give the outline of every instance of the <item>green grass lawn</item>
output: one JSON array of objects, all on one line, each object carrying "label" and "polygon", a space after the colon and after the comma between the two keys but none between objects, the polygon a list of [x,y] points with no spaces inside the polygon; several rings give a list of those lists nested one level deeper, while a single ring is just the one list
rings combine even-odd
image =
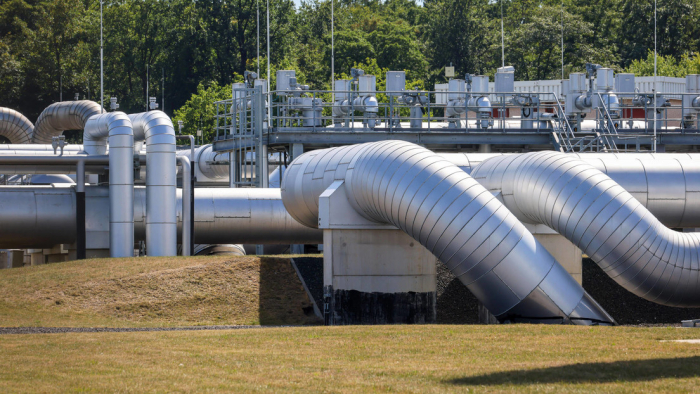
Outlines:
[{"label": "green grass lawn", "polygon": [[0,344],[3,366],[0,370],[0,392],[369,392],[583,392],[696,392],[700,386],[700,345],[661,341],[688,338],[700,338],[700,330],[678,328],[592,327],[512,325],[508,326],[373,326],[268,328],[222,331],[53,334],[0,335]]}]

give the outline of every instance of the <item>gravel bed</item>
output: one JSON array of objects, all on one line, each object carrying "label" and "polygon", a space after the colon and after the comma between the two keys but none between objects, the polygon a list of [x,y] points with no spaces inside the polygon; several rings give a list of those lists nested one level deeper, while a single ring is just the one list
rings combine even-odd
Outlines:
[{"label": "gravel bed", "polygon": [[443,263],[437,262],[437,285],[436,322],[439,324],[478,324],[478,301],[474,295],[455,277]]},{"label": "gravel bed", "polygon": [[309,291],[313,297],[316,304],[321,311],[323,310],[323,258],[315,257],[296,257],[293,259]]},{"label": "gravel bed", "polygon": [[626,290],[615,282],[594,262],[589,259],[583,259],[583,287],[619,324],[624,325],[654,326],[659,325],[680,325],[680,321],[700,318],[700,308],[681,308],[664,306],[643,299]]}]

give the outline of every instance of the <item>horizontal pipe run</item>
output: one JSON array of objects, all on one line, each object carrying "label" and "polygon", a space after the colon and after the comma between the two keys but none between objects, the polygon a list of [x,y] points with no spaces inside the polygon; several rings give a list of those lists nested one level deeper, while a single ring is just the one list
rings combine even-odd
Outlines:
[{"label": "horizontal pipe run", "polygon": [[[322,231],[304,226],[295,221],[285,210],[279,189],[253,189],[199,188],[195,190],[195,213],[194,232],[195,242],[199,244],[319,244],[323,242]],[[0,186],[0,217],[2,221],[0,228],[0,248],[49,248],[59,244],[71,244],[76,242],[76,214],[75,187],[61,186]],[[95,221],[99,214],[109,209],[109,188],[102,186],[86,186],[86,219],[88,224]],[[136,241],[146,240],[146,191],[144,187],[135,187],[134,192],[134,231]],[[182,210],[181,191],[177,190],[178,232],[181,237],[182,221]]]}]

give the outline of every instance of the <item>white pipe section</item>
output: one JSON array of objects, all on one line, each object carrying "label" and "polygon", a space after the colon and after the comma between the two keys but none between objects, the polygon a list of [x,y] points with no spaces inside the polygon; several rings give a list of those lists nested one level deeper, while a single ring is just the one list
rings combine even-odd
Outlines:
[{"label": "white pipe section", "polygon": [[517,322],[541,322],[585,324],[615,324],[613,320],[556,261],[522,224],[491,193],[458,167],[426,149],[410,143],[398,141],[377,142],[309,152],[294,160],[283,178],[282,196],[285,207],[296,220],[310,227],[317,227],[319,195],[336,180],[344,180],[350,204],[359,214],[372,221],[394,225],[422,244],[444,263],[499,320]]},{"label": "white pipe section", "polygon": [[66,130],[83,130],[87,121],[94,115],[103,113],[102,108],[98,103],[87,100],[80,100],[76,101],[70,101],[58,102],[50,105],[41,113],[36,122],[32,142],[39,144],[50,144],[52,141],[52,137],[61,135]]},{"label": "white pipe section", "polygon": [[189,158],[185,156],[181,156],[177,158],[182,168],[182,191],[181,195],[182,205],[182,230],[181,232],[182,236],[181,240],[182,252],[182,256],[192,256],[191,243],[192,237],[191,230],[192,198],[191,167]]},{"label": "white pipe section", "polygon": [[92,116],[85,125],[83,140],[85,151],[90,155],[104,155],[107,150],[107,143],[109,142],[109,156],[110,222],[110,257],[134,257],[134,222],[133,217],[134,207],[133,186],[134,188],[133,165],[134,158],[133,154],[134,136],[131,122],[128,116],[121,111]]},{"label": "white pipe section", "polygon": [[[553,152],[540,152],[519,155],[496,157],[486,161],[473,171],[473,176],[488,188],[501,190],[505,206],[518,217],[533,223],[540,223],[548,226],[567,238],[600,265],[607,274],[627,290],[652,302],[670,306],[693,307],[700,306],[700,234],[675,232],[665,227],[631,194],[609,177],[586,162],[570,155]],[[672,177],[668,182],[669,187],[675,187]]]},{"label": "white pipe section", "polygon": [[31,142],[34,129],[34,125],[22,114],[12,109],[8,108],[0,107],[0,135],[8,139],[11,144],[27,144]]},{"label": "white pipe section", "polygon": [[142,113],[129,115],[134,127],[134,135],[137,140],[145,138],[146,143],[147,171],[146,175],[147,201],[146,236],[146,247],[148,256],[177,256],[176,183],[176,141],[174,128],[171,119],[161,111],[150,111]]}]

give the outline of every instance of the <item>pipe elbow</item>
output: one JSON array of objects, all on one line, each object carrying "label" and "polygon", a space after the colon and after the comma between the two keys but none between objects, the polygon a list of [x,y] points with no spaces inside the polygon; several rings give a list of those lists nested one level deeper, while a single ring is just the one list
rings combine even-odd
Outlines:
[{"label": "pipe elbow", "polygon": [[0,107],[0,135],[8,139],[11,144],[26,144],[31,142],[34,130],[34,125],[22,114],[12,109],[8,108]]},{"label": "pipe elbow", "polygon": [[102,106],[94,101],[86,100],[80,100],[76,101],[67,101],[54,103],[47,107],[39,116],[36,123],[32,140],[33,143],[46,144],[51,144],[53,136],[59,136],[66,130],[83,130],[88,120],[93,116],[104,112]]}]

